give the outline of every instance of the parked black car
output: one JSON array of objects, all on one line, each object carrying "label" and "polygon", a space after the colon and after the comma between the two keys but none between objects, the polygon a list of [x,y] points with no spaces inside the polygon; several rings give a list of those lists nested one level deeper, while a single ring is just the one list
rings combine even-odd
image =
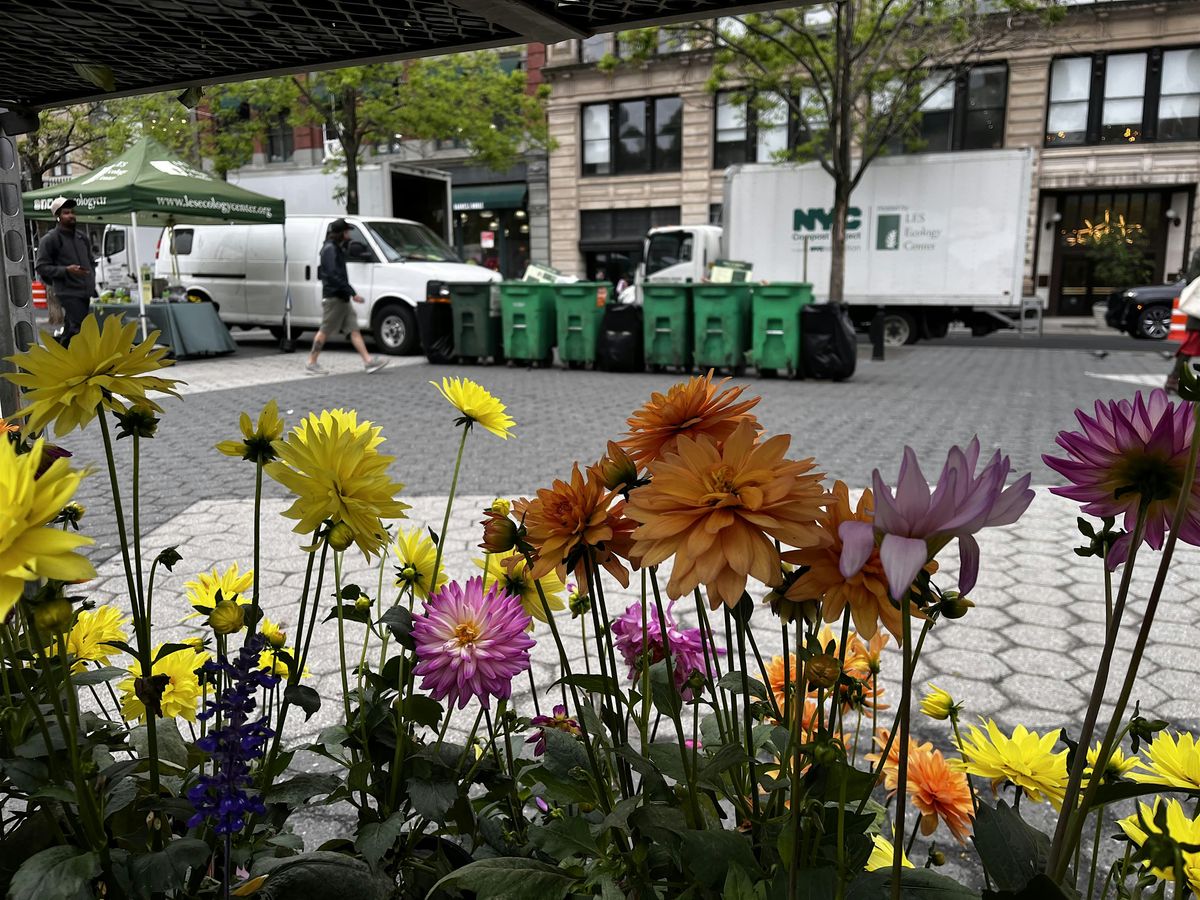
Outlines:
[{"label": "parked black car", "polygon": [[1168,336],[1173,303],[1187,282],[1181,279],[1175,283],[1140,286],[1114,292],[1109,296],[1105,320],[1109,326],[1138,338],[1164,341]]}]

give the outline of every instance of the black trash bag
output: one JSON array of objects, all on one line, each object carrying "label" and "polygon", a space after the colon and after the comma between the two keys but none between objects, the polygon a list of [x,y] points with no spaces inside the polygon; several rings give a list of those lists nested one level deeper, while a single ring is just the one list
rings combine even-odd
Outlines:
[{"label": "black trash bag", "polygon": [[607,371],[624,372],[640,372],[644,370],[643,321],[643,308],[637,305],[618,304],[608,306],[603,317],[597,350],[597,368]]},{"label": "black trash bag", "polygon": [[841,381],[850,378],[856,370],[857,354],[857,340],[854,328],[845,306],[840,304],[823,303],[805,306],[802,311],[801,325],[802,341],[802,367],[805,377]]},{"label": "black trash bag", "polygon": [[452,306],[447,303],[437,303],[421,302],[416,304],[416,309],[421,348],[431,363],[439,364],[452,363],[455,359]]}]

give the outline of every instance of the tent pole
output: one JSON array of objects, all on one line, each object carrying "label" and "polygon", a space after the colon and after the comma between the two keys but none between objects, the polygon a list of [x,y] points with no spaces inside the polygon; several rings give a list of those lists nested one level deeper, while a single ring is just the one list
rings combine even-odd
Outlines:
[{"label": "tent pole", "polygon": [[146,341],[147,333],[145,302],[143,288],[143,280],[137,244],[138,221],[136,212],[131,212],[131,236],[130,245],[132,249],[132,260],[135,272],[138,300],[140,328],[142,341]]},{"label": "tent pole", "polygon": [[283,236],[283,253],[285,304],[284,309],[284,339],[280,343],[280,349],[284,352],[294,352],[291,324],[292,300],[290,293],[290,283],[287,246],[286,227],[286,215],[285,220],[281,225]]},{"label": "tent pole", "polygon": [[[24,217],[20,203],[14,206],[0,203],[0,241],[10,252],[0,252],[0,372],[15,372],[17,368],[3,359],[36,344],[30,278],[30,264]],[[18,197],[21,189],[21,156],[17,152],[15,136],[10,136],[0,126],[0,158],[16,161],[9,169],[0,164],[0,189],[5,197]],[[18,387],[5,379],[0,379],[0,417],[12,416],[21,404]],[[20,258],[14,262],[8,257],[13,248],[21,248]]]}]

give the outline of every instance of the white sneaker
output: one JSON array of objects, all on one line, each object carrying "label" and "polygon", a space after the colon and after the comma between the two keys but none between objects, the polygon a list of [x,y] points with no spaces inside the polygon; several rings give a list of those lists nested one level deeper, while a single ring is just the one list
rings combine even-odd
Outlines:
[{"label": "white sneaker", "polygon": [[367,374],[373,373],[383,368],[389,364],[389,360],[378,356],[374,356],[363,366]]},{"label": "white sneaker", "polygon": [[329,370],[320,365],[318,361],[313,363],[307,363],[305,367],[305,375],[325,375],[330,374]]}]

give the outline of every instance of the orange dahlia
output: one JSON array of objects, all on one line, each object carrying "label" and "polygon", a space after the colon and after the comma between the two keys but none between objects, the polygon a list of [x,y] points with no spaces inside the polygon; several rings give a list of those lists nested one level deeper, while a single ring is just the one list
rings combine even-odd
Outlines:
[{"label": "orange dahlia", "polygon": [[[902,634],[902,616],[899,608],[893,605],[889,597],[887,578],[880,558],[879,549],[875,548],[861,570],[847,578],[841,574],[840,563],[843,543],[838,530],[845,521],[873,522],[873,498],[871,490],[864,490],[856,508],[851,508],[847,484],[836,480],[830,494],[827,509],[817,522],[821,533],[814,545],[784,553],[782,557],[786,562],[808,567],[808,571],[795,580],[784,596],[796,602],[823,598],[822,610],[826,622],[839,620],[848,604],[856,631],[868,640],[874,637],[880,621],[899,642]],[[912,615],[924,618],[914,609]]]},{"label": "orange dahlia", "polygon": [[[900,742],[898,737],[891,745],[882,769],[882,779],[886,789],[890,794],[896,791],[898,783],[899,758]],[[909,741],[909,754],[910,766],[914,756],[932,751],[932,743],[928,742],[920,744],[910,736]],[[878,728],[874,737],[875,742],[881,751],[887,746],[890,736],[890,730],[883,728]],[[877,764],[881,757],[881,753],[866,754],[866,760]]]},{"label": "orange dahlia", "polygon": [[[885,690],[877,685],[877,680],[871,676],[880,671],[880,654],[887,641],[886,635],[877,634],[868,645],[864,645],[858,634],[850,632],[847,637],[845,654],[842,670],[843,674],[853,680],[853,684],[840,683],[839,690],[844,711],[856,710],[872,718],[875,711],[889,709],[888,704],[880,702]],[[818,631],[817,640],[826,653],[835,658],[842,658],[839,641],[827,624]]]},{"label": "orange dahlia", "polygon": [[606,488],[597,473],[590,471],[585,477],[576,463],[573,467],[570,483],[556,479],[550,489],[539,489],[534,499],[520,499],[513,504],[514,516],[526,527],[525,539],[538,551],[531,574],[534,579],[540,579],[553,570],[564,580],[567,568],[573,568],[577,577],[586,585],[585,552],[590,548],[598,565],[604,568],[624,587],[628,587],[629,574],[620,557],[630,558],[634,523],[624,518],[625,500],[615,500],[615,493]]},{"label": "orange dahlia", "polygon": [[907,776],[907,790],[914,806],[920,813],[922,834],[931,835],[941,820],[960,843],[965,844],[971,830],[973,807],[970,787],[965,773],[952,768],[941,752],[928,747],[910,751]]},{"label": "orange dahlia", "polygon": [[674,556],[667,592],[673,600],[704,584],[712,607],[738,604],[750,575],[767,585],[777,583],[783,571],[774,540],[795,546],[805,545],[819,536],[815,521],[825,502],[820,473],[812,473],[813,459],[794,461],[785,459],[791,436],[779,435],[757,444],[757,424],[744,419],[722,447],[709,435],[678,438],[676,451],[656,461],[651,483],[632,492],[625,514],[641,524],[632,535],[641,565],[657,565]]},{"label": "orange dahlia", "polygon": [[761,398],[738,401],[746,386],[733,387],[718,392],[730,379],[713,384],[713,370],[704,375],[672,386],[665,395],[654,391],[650,400],[626,420],[629,427],[628,436],[620,442],[637,465],[644,467],[675,451],[678,440],[682,437],[695,439],[702,435],[710,436],[718,446],[729,438],[742,421],[752,422],[756,431],[762,428],[749,412]]},{"label": "orange dahlia", "polygon": [[[789,708],[794,713],[797,709],[797,689],[801,674],[797,666],[797,660],[795,654],[788,654],[786,668],[784,657],[775,655],[766,665],[766,673],[769,683],[767,687],[771,690],[780,713]],[[802,727],[805,732],[812,731],[816,718],[816,704],[814,700],[806,699],[804,705]]]}]

